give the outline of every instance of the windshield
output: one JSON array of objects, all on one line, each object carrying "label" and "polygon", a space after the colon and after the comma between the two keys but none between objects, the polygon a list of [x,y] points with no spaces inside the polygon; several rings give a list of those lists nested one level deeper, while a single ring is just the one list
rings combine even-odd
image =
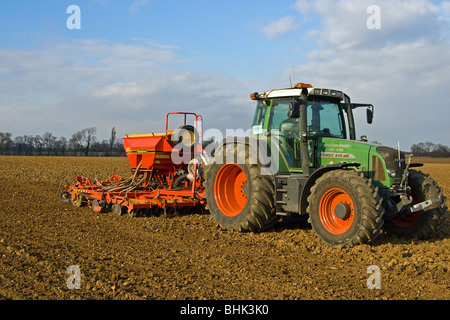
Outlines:
[{"label": "windshield", "polygon": [[[337,102],[333,102],[321,100],[309,100],[307,103],[307,131],[309,137],[328,137],[345,138],[345,133],[341,113]],[[299,137],[299,119],[289,118],[288,114],[289,108],[289,104],[293,98],[284,98],[282,99],[273,99],[271,104],[272,108],[268,125],[270,130],[279,130],[282,135]],[[254,129],[262,129],[266,116],[266,111],[268,107],[259,100],[253,123]]]},{"label": "windshield", "polygon": [[322,136],[329,137],[344,138],[345,134],[341,114],[338,103],[326,101],[318,100],[308,101],[307,115],[308,131],[308,135],[313,137]]}]

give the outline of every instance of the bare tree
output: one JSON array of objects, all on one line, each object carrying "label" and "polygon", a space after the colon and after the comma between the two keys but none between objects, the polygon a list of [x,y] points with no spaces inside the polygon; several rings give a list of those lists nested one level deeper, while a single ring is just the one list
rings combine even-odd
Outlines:
[{"label": "bare tree", "polygon": [[44,146],[47,151],[47,155],[51,155],[49,154],[54,150],[56,146],[56,142],[57,138],[51,133],[49,132],[45,132],[42,137],[42,139]]},{"label": "bare tree", "polygon": [[73,134],[72,135],[69,141],[69,146],[71,150],[73,150],[75,156],[78,152],[83,146],[83,135],[82,131],[79,131]]},{"label": "bare tree", "polygon": [[13,142],[12,138],[12,134],[8,132],[4,133],[0,132],[0,149],[2,153],[6,153],[7,154]]},{"label": "bare tree", "polygon": [[31,135],[24,135],[24,136],[25,152],[26,155],[32,155],[35,147],[35,140],[33,136]]},{"label": "bare tree", "polygon": [[34,141],[34,145],[37,151],[38,151],[38,155],[41,155],[44,148],[44,143],[43,138],[39,135],[35,135],[33,139]]},{"label": "bare tree", "polygon": [[114,126],[111,131],[111,134],[109,142],[109,155],[111,155],[113,153],[114,147],[116,140],[116,131]]},{"label": "bare tree", "polygon": [[82,137],[84,142],[86,142],[85,149],[85,156],[88,156],[90,148],[92,143],[96,141],[96,139],[95,134],[97,129],[94,127],[89,127],[91,128],[86,128],[82,130]]},{"label": "bare tree", "polygon": [[14,143],[17,155],[22,155],[25,149],[25,141],[23,136],[18,136],[14,138]]},{"label": "bare tree", "polygon": [[68,142],[66,138],[62,136],[56,141],[55,146],[55,154],[57,154],[59,153],[64,156],[66,153],[68,145]]}]

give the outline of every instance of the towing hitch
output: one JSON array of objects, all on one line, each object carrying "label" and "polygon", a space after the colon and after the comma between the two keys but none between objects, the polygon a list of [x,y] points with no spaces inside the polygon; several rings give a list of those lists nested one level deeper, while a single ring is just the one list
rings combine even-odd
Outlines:
[{"label": "towing hitch", "polygon": [[432,205],[440,203],[442,199],[440,195],[436,195],[432,194],[429,199],[416,204],[412,204],[413,199],[409,196],[405,195],[400,196],[400,201],[396,205],[392,204],[387,208],[386,213],[386,217],[399,218],[403,218],[411,215],[419,211],[424,210]]},{"label": "towing hitch", "polygon": [[413,213],[423,210],[434,204],[436,204],[440,202],[441,200],[441,196],[439,195],[433,195],[435,194],[431,195],[429,200],[423,201],[414,205],[410,207],[409,206],[409,210]]},{"label": "towing hitch", "polygon": [[385,210],[385,218],[404,218],[409,216],[415,213],[426,209],[434,205],[439,204],[442,200],[442,196],[439,194],[434,194],[430,195],[428,200],[413,204],[413,200],[411,196],[407,194],[405,194],[405,190],[395,190],[397,191],[390,190],[392,191],[387,191],[385,199],[390,199],[384,202]]},{"label": "towing hitch", "polygon": [[[407,190],[410,190],[407,184],[409,174],[409,170],[411,163],[412,155],[410,155],[400,183],[400,188],[397,189],[395,193],[400,196],[400,201],[394,206],[390,205],[390,215],[396,216],[402,218],[423,210],[433,205],[441,202],[441,195],[431,194],[429,199],[415,204],[411,205],[413,201],[412,197],[409,195]],[[400,157],[399,160],[400,163]]]}]

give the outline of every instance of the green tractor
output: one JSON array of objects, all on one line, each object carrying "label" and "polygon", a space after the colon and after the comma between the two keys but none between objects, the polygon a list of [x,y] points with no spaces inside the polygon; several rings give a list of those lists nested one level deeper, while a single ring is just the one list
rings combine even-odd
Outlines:
[{"label": "green tractor", "polygon": [[412,155],[407,155],[395,149],[368,142],[366,137],[356,138],[353,110],[359,108],[367,108],[367,122],[372,123],[374,105],[352,103],[348,95],[338,90],[313,87],[309,84],[299,83],[295,87],[250,94],[257,104],[250,137],[227,137],[218,144],[206,172],[206,198],[209,211],[217,226],[228,230],[260,232],[268,228],[282,216],[298,215],[306,217],[319,238],[327,244],[349,246],[371,242],[384,230],[398,236],[424,239],[434,236],[443,225],[447,209],[442,188],[429,176],[413,168],[423,165],[411,162]]}]

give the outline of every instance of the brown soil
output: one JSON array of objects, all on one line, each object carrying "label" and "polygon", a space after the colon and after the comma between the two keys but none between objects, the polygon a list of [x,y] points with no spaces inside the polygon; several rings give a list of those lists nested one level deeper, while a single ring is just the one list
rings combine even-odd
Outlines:
[{"label": "brown soil", "polygon": [[[114,173],[128,177],[130,173],[127,158],[14,157],[0,157],[0,299],[221,299],[446,299],[450,299],[450,281],[449,260],[450,248],[450,218],[437,238],[426,241],[400,239],[383,233],[373,245],[362,245],[351,248],[329,247],[319,241],[309,227],[300,223],[280,223],[270,230],[262,233],[233,233],[217,229],[206,213],[169,217],[120,217],[110,213],[93,213],[88,207],[76,208],[59,200],[58,184],[63,180],[73,182],[76,175],[105,179]],[[446,191],[450,186],[450,162],[426,164],[422,170],[431,174]],[[381,289],[367,288],[368,268],[375,264],[381,269]],[[81,289],[69,289],[66,282],[69,277],[67,267],[77,265],[81,272]]]}]

